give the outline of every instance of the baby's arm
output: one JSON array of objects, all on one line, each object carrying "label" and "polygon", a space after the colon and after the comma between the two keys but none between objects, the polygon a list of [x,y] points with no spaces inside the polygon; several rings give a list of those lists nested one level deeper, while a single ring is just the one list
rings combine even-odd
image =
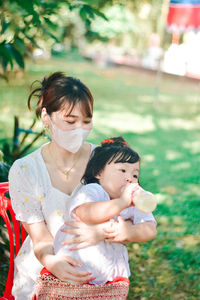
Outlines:
[{"label": "baby's arm", "polygon": [[132,205],[132,199],[133,185],[127,183],[120,197],[120,198],[113,199],[109,201],[105,201],[89,202],[82,204],[76,208],[76,215],[80,218],[82,222],[84,222],[88,224],[99,224],[105,222],[109,220],[115,216],[119,215],[122,210]]},{"label": "baby's arm", "polygon": [[83,204],[76,208],[76,215],[80,218],[82,222],[84,222],[88,224],[97,224],[102,223],[107,221],[115,216],[119,215],[120,212],[127,207],[120,198],[119,198],[108,201],[106,201],[100,202],[102,201],[96,202],[91,202]]}]

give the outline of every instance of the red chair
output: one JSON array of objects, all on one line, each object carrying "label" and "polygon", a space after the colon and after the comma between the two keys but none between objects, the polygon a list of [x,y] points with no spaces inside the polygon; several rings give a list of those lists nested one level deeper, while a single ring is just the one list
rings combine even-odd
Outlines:
[{"label": "red chair", "polygon": [[8,182],[3,182],[5,183],[0,183],[0,215],[3,219],[7,228],[8,232],[10,247],[10,252],[9,269],[6,284],[4,293],[3,297],[0,297],[0,300],[6,299],[13,300],[14,298],[11,293],[13,284],[14,266],[14,258],[17,254],[20,248],[26,237],[26,232],[24,228],[20,222],[15,219],[15,214],[12,208],[11,204],[11,200],[7,197],[5,195],[6,192],[8,192],[9,188]]}]

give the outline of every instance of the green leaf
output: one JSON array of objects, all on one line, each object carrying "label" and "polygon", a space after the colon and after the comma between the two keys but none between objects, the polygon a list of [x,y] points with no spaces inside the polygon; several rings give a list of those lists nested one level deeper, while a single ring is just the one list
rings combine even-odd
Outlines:
[{"label": "green leaf", "polygon": [[34,39],[35,38],[30,37],[27,33],[23,32],[24,36],[31,42],[33,46],[37,48],[41,48]]},{"label": "green leaf", "polygon": [[86,30],[85,36],[89,42],[93,42],[95,40],[99,40],[103,42],[107,42],[108,40],[108,38],[104,36],[103,36],[97,32],[89,30],[87,32]]},{"label": "green leaf", "polygon": [[46,23],[52,30],[56,30],[58,28],[57,24],[53,23],[49,18],[45,17],[43,18]]},{"label": "green leaf", "polygon": [[83,8],[85,9],[86,13],[88,16],[89,17],[92,19],[94,19],[93,7],[92,9],[90,6],[86,5],[85,4]]},{"label": "green leaf", "polygon": [[0,57],[2,62],[2,66],[4,70],[6,70],[9,62],[6,57]]},{"label": "green leaf", "polygon": [[93,13],[107,21],[109,20],[104,13],[101,12],[97,9],[93,8]]},{"label": "green leaf", "polygon": [[28,15],[32,15],[33,17],[32,23],[33,21],[33,23],[38,25],[41,24],[40,17],[36,10],[34,8],[34,2],[35,4],[35,1],[37,6],[37,1],[29,0],[22,1],[20,0],[16,0],[19,6],[25,10],[28,14]]},{"label": "green leaf", "polygon": [[85,22],[86,27],[88,27],[89,28],[91,24],[91,21],[88,19],[86,19]]},{"label": "green leaf", "polygon": [[[45,12],[46,13],[50,12],[52,13],[59,9],[62,2],[63,1],[55,2],[46,2],[44,1],[39,4],[44,8]],[[65,5],[67,4],[68,5],[70,4],[66,1],[64,1]]]},{"label": "green leaf", "polygon": [[42,27],[42,29],[45,33],[46,34],[52,38],[57,42],[59,43],[59,41],[56,36],[51,33],[46,27]]},{"label": "green leaf", "polygon": [[15,59],[18,65],[23,69],[24,69],[24,59],[22,54],[21,56],[21,54],[14,46],[13,44],[12,46],[12,52]]},{"label": "green leaf", "polygon": [[13,67],[13,55],[12,53],[11,44],[6,44],[4,41],[1,45],[0,43],[0,57],[3,57],[4,63],[4,70],[7,66],[9,62],[10,65],[12,69]]},{"label": "green leaf", "polygon": [[84,8],[85,7],[82,7],[79,12],[80,16],[84,22],[87,18],[87,14]]},{"label": "green leaf", "polygon": [[4,33],[9,26],[10,26],[11,22],[7,22],[4,20],[2,20],[1,25],[2,28],[1,33]]},{"label": "green leaf", "polygon": [[33,14],[33,22],[37,25],[41,25],[40,15],[34,11]]},{"label": "green leaf", "polygon": [[31,14],[34,13],[34,1],[30,0],[26,0],[22,1],[20,0],[16,0],[16,1],[21,8],[25,10]]},{"label": "green leaf", "polygon": [[24,40],[23,40],[18,37],[17,36],[14,40],[13,46],[21,53],[22,56],[25,52],[25,47]]}]

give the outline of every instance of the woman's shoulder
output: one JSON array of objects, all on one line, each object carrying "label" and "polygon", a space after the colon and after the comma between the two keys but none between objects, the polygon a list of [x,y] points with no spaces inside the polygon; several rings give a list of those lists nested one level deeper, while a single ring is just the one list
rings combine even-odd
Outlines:
[{"label": "woman's shoulder", "polygon": [[20,159],[15,160],[10,169],[10,172],[9,172],[11,175],[13,171],[14,173],[18,170],[23,171],[21,172],[26,171],[26,172],[29,171],[34,172],[34,168],[35,170],[39,164],[40,166],[40,161],[39,163],[41,152],[41,147],[23,157],[19,158]]},{"label": "woman's shoulder", "polygon": [[87,142],[84,143],[84,148],[86,152],[87,153],[91,154],[96,147],[98,145],[96,145],[92,143],[87,141]]}]

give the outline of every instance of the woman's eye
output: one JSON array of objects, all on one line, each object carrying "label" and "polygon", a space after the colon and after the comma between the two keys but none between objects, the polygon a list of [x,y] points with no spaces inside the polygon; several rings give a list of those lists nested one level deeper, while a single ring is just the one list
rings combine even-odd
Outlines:
[{"label": "woman's eye", "polygon": [[92,119],[90,118],[86,119],[83,121],[85,124],[88,124],[92,122]]},{"label": "woman's eye", "polygon": [[72,121],[66,121],[66,123],[70,124],[74,124],[76,122]]},{"label": "woman's eye", "polygon": [[124,174],[126,171],[125,169],[121,169],[121,170]]},{"label": "woman's eye", "polygon": [[138,176],[137,175],[133,175],[134,178],[138,178]]}]

